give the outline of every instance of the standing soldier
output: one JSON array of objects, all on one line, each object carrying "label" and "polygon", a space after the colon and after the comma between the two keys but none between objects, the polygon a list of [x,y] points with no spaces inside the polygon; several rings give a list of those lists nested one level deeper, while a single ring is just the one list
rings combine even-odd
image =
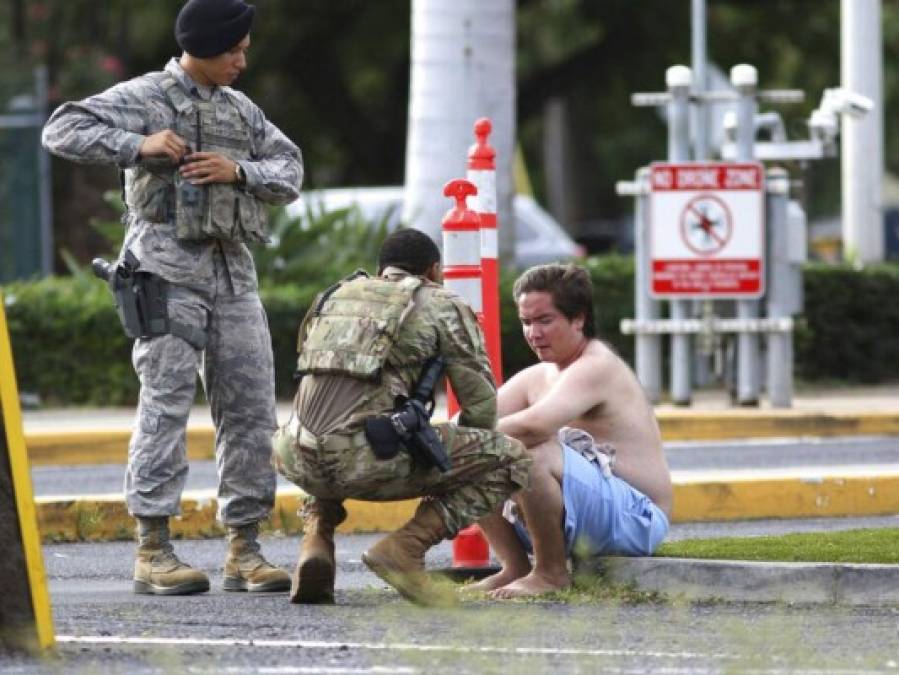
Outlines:
[{"label": "standing soldier", "polygon": [[[333,602],[335,577],[334,531],[347,515],[342,504],[345,498],[384,501],[424,497],[410,521],[362,554],[365,564],[407,598],[422,605],[443,605],[454,599],[430,581],[423,568],[427,549],[490,513],[510,495],[527,487],[531,460],[519,442],[496,431],[496,389],[480,330],[471,308],[458,296],[443,288],[439,249],[428,236],[415,229],[400,229],[387,237],[379,252],[379,277],[371,278],[361,273],[328,289],[317,298],[301,326],[298,371],[303,375],[295,401],[297,426],[283,429],[274,448],[280,473],[313,496],[304,506],[304,535],[289,599],[296,603]],[[458,423],[443,423],[431,428],[425,410],[440,372],[441,359],[461,407]]]},{"label": "standing soldier", "polygon": [[272,348],[265,314],[259,298],[255,269],[246,243],[266,241],[266,204],[286,204],[298,196],[302,175],[301,152],[246,96],[229,87],[245,68],[255,7],[240,0],[188,0],[177,17],[175,35],[183,56],[170,60],[163,71],[142,75],[82,101],[66,103],[54,112],[43,131],[43,143],[52,153],[77,162],[114,164],[122,170],[127,229],[120,262],[110,284],[134,284],[118,297],[159,298],[132,313],[125,329],[136,338],[132,361],[141,384],[137,418],[130,443],[125,488],[128,510],[137,520],[138,543],[134,579],[135,593],[186,594],[209,590],[208,576],[177,559],[169,539],[169,517],[178,514],[187,472],[185,433],[199,369],[216,429],[219,519],[228,529],[229,548],[224,567],[224,590],[282,591],[290,587],[288,574],[263,559],[257,539],[260,521],[270,515],[277,481],[271,465],[271,435],[276,425]]}]

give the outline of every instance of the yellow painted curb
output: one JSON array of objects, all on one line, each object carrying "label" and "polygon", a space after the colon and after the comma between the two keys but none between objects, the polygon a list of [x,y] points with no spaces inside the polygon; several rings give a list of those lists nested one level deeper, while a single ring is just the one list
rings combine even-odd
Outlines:
[{"label": "yellow painted curb", "polygon": [[[39,528],[43,543],[81,541],[133,540],[134,521],[128,514],[123,497],[118,495],[87,495],[63,497],[41,497],[36,499]],[[347,510],[347,519],[337,530],[344,533],[386,531],[397,529],[413,515],[418,500],[377,503],[348,500],[344,504]],[[171,519],[170,524],[173,536],[187,538],[221,537],[225,531],[216,519],[217,501],[214,490],[185,491],[181,503],[181,515]],[[303,497],[299,489],[279,491],[266,529],[288,534],[299,534],[302,529],[302,520],[297,513]]]},{"label": "yellow painted curb", "polygon": [[[782,477],[751,479],[699,481],[684,480],[675,484],[673,522],[720,521],[770,518],[790,518],[856,516],[899,514],[899,473],[885,476],[867,476],[808,478]],[[36,499],[39,527],[44,542],[77,541],[97,541],[133,538],[134,524],[120,495],[43,498]],[[346,533],[396,530],[411,517],[418,500],[379,503],[348,500],[345,504],[349,515],[338,531]],[[182,502],[182,515],[172,520],[173,535],[188,538],[218,537],[224,533],[215,518],[217,505],[214,489],[185,493]],[[302,531],[302,520],[297,514],[302,498],[301,491],[295,489],[278,492],[268,528],[292,536]]]},{"label": "yellow painted curb", "polygon": [[[816,437],[868,435],[875,436],[899,435],[899,412],[856,412],[836,413],[797,411],[764,411],[742,410],[711,412],[684,410],[664,410],[657,413],[663,439],[667,441],[691,441],[804,436]],[[31,465],[113,464],[126,462],[130,431],[117,430],[113,431],[79,431],[27,433],[25,439]],[[187,452],[190,459],[201,460],[214,458],[214,429],[210,427],[190,427],[187,432]]]},{"label": "yellow painted curb", "polygon": [[899,435],[899,411],[887,412],[817,412],[786,410],[780,411],[764,411],[742,410],[711,412],[684,410],[664,410],[656,412],[663,438],[667,441],[688,441],[807,436],[812,437],[855,436],[863,435],[880,436]]},{"label": "yellow painted curb", "polygon": [[[128,449],[131,432],[124,430],[112,431],[79,431],[27,433],[25,439],[31,465],[121,464],[127,463]],[[192,427],[187,430],[186,438],[188,458],[196,460],[214,459],[214,429],[210,427]]]},{"label": "yellow painted curb", "polygon": [[740,520],[744,519],[861,516],[899,514],[899,475],[882,476],[825,477],[813,479],[797,478],[765,478],[734,481],[685,482],[675,485],[672,522]]}]

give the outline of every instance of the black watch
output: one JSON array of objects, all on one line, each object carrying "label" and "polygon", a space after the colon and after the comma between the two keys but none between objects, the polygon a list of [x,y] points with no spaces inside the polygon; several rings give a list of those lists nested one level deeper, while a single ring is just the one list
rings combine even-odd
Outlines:
[{"label": "black watch", "polygon": [[239,163],[235,163],[235,170],[236,182],[240,185],[244,185],[246,182],[246,176],[245,172],[243,168]]}]

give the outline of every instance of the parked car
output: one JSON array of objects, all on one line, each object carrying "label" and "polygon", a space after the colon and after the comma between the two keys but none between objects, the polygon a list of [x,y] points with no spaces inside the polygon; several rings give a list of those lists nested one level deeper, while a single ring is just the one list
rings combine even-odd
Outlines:
[{"label": "parked car", "polygon": [[[515,265],[520,268],[525,268],[533,265],[576,258],[584,256],[584,249],[571,238],[553,217],[544,210],[532,197],[524,195],[514,195],[513,208],[515,220]],[[308,207],[330,211],[357,205],[366,220],[377,222],[386,216],[389,230],[393,230],[400,224],[403,196],[403,186],[361,187],[324,189],[304,192],[301,196],[287,207],[288,214],[294,216],[303,215]]]}]

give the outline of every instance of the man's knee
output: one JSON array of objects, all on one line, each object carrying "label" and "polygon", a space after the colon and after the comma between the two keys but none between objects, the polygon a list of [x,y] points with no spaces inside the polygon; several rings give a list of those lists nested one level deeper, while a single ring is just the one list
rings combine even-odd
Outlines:
[{"label": "man's knee", "polygon": [[510,481],[512,485],[513,492],[526,488],[530,483],[530,477],[533,465],[533,458],[524,445],[519,440],[495,431],[496,443],[500,446],[502,455],[510,469]]},{"label": "man's knee", "polygon": [[528,448],[528,453],[533,460],[532,472],[535,476],[540,475],[549,475],[560,477],[562,472],[563,464],[563,453],[562,446],[553,438],[532,447]]}]

